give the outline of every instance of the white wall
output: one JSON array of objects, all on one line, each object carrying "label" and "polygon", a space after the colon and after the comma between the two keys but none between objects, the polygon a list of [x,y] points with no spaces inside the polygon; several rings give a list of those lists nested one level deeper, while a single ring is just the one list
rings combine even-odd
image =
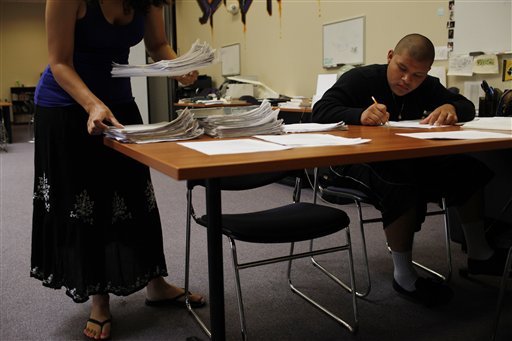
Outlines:
[{"label": "white wall", "polygon": [[[248,13],[246,26],[242,25],[240,13],[232,15],[222,3],[213,16],[213,29],[208,22],[205,26],[198,23],[202,13],[196,1],[177,1],[177,35],[180,52],[184,54],[196,39],[209,42],[216,49],[239,42],[241,46],[241,67],[242,75],[257,75],[261,81],[281,94],[292,95],[312,96],[315,91],[317,75],[323,73],[336,73],[339,69],[323,69],[322,64],[322,28],[323,24],[364,15],[366,19],[365,36],[365,64],[385,63],[387,51],[393,48],[398,40],[406,34],[416,32],[428,36],[436,46],[446,46],[448,42],[447,22],[449,18],[448,1],[430,0],[417,1],[403,0],[362,0],[358,1],[306,0],[284,0],[279,3],[272,0],[273,16],[268,16],[266,9],[266,1],[253,1]],[[483,78],[487,79],[492,86],[503,89],[511,86],[512,82],[501,82],[501,75],[480,75],[471,77],[447,77],[447,86],[456,86],[463,90],[465,80],[479,81]],[[200,71],[213,77],[216,87],[225,80],[221,75],[221,66],[219,64]],[[438,61],[436,65],[447,66],[446,61]],[[228,0],[228,4],[236,1]]]},{"label": "white wall", "polygon": [[[132,77],[131,80],[133,95],[141,113],[143,120],[145,124],[149,123],[148,100],[147,81],[146,77]],[[144,43],[142,40],[139,44],[133,47],[130,52],[129,64],[146,64],[146,53]]]}]

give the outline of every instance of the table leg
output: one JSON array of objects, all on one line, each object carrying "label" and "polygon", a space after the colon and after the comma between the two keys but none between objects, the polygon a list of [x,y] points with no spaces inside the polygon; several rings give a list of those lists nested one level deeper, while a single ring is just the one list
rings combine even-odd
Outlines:
[{"label": "table leg", "polygon": [[221,202],[220,179],[216,178],[206,180],[206,198],[208,222],[207,234],[208,256],[209,284],[210,317],[211,325],[212,340],[225,340],[225,320],[224,297],[223,257],[221,219]]}]

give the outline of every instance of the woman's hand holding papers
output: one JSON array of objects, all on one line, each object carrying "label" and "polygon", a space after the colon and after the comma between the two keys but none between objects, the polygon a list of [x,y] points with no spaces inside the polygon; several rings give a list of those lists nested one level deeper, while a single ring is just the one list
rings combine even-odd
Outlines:
[{"label": "woman's hand holding papers", "polygon": [[191,85],[196,82],[196,81],[198,77],[198,71],[195,70],[181,76],[171,77],[176,80],[183,86],[187,86]]}]

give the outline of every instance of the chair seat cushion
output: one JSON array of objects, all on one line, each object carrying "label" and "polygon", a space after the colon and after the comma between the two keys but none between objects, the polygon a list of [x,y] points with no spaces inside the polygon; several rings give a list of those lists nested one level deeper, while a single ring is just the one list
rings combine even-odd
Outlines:
[{"label": "chair seat cushion", "polygon": [[[317,238],[331,234],[346,228],[350,222],[349,218],[345,212],[339,209],[326,206],[309,203],[299,202],[276,208],[255,212],[236,214],[222,214],[223,233],[231,238],[248,242],[265,243],[278,243],[302,241]],[[196,221],[203,226],[207,226],[207,216],[203,216]]]}]

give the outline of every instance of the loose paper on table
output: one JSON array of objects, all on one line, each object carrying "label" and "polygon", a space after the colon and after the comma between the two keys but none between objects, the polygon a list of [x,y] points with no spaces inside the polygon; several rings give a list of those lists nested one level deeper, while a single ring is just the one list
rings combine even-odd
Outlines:
[{"label": "loose paper on table", "polygon": [[291,147],[284,146],[259,140],[251,139],[238,139],[236,140],[226,140],[210,141],[188,142],[178,143],[179,145],[196,150],[197,151],[209,155],[220,155],[229,154],[246,153],[259,152],[276,151],[290,149]]},{"label": "loose paper on table", "polygon": [[423,139],[491,139],[508,138],[512,139],[512,135],[508,134],[492,132],[488,132],[473,130],[463,130],[459,131],[433,132],[409,133],[397,133],[397,135],[405,136],[414,138]]},{"label": "loose paper on table", "polygon": [[512,131],[512,117],[478,117],[471,121],[467,122],[463,124],[463,128],[474,129],[480,129],[501,130],[505,130]]},{"label": "loose paper on table", "polygon": [[341,146],[361,144],[371,141],[370,139],[354,138],[347,138],[325,134],[289,134],[285,135],[256,135],[255,138],[282,145],[293,147],[305,147],[328,146]]}]

